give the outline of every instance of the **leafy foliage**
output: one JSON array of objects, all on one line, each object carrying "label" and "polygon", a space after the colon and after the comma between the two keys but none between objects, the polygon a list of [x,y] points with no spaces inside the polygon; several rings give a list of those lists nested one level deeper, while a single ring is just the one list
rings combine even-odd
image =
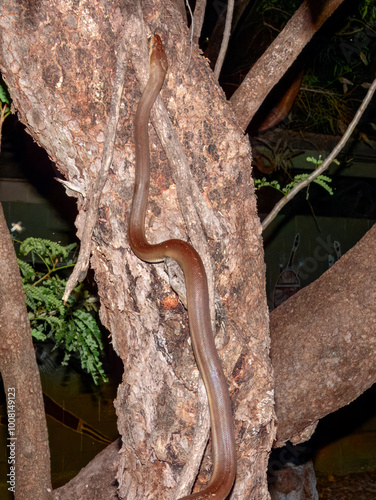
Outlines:
[{"label": "leafy foliage", "polygon": [[0,101],[4,104],[10,105],[10,97],[7,89],[5,85],[1,84],[0,85]]},{"label": "leafy foliage", "polygon": [[5,85],[5,84],[0,83],[0,148],[1,150],[2,128],[4,121],[11,112],[10,107],[10,97],[7,89]]},{"label": "leafy foliage", "polygon": [[[264,176],[262,179],[254,179],[255,186],[259,189],[263,187],[271,187],[277,190],[285,196],[293,189],[295,185],[305,180],[309,177],[309,174],[298,174],[294,176],[292,181],[282,188],[280,184],[277,180],[268,181]],[[331,178],[325,175],[320,175],[314,179],[313,182],[319,185],[327,191],[331,195],[333,195],[333,190],[329,184],[329,183],[333,182]],[[306,161],[314,163],[317,167],[323,162],[320,155],[319,159],[308,157]]]},{"label": "leafy foliage", "polygon": [[60,346],[64,347],[64,356],[62,364],[66,366],[73,355],[80,358],[82,368],[90,374],[97,385],[99,376],[105,381],[107,380],[100,358],[100,354],[103,349],[100,329],[98,325],[96,300],[81,283],[76,286],[67,302],[63,302],[62,298],[69,273],[66,271],[74,266],[75,258],[71,255],[77,243],[64,246],[59,243],[40,238],[28,238],[19,243],[18,258],[33,337],[39,341],[51,341],[55,343],[54,350]]}]

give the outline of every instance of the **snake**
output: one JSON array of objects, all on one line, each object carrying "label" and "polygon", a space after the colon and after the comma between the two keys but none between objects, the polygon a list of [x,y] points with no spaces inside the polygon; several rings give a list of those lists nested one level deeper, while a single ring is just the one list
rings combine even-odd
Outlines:
[{"label": "snake", "polygon": [[206,500],[225,500],[231,491],[236,475],[236,450],[231,403],[226,380],[215,344],[211,323],[207,277],[203,263],[197,251],[188,243],[179,239],[169,239],[156,244],[150,244],[146,238],[145,225],[150,179],[150,156],[148,127],[151,110],[159,94],[165,79],[168,66],[167,58],[159,35],[155,35],[150,38],[149,47],[149,78],[139,101],[134,121],[135,157],[135,182],[128,228],[129,245],[136,256],[147,263],[163,262],[167,258],[174,259],[183,270],[187,298],[188,320],[194,355],[207,393],[210,413],[212,452],[212,475],[206,487],[201,491],[185,496],[179,500]]}]

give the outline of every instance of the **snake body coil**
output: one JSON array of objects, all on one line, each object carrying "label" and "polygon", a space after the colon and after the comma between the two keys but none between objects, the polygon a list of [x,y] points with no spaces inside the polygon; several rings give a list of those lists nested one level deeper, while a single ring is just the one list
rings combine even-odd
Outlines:
[{"label": "snake body coil", "polygon": [[153,245],[149,244],[145,235],[145,220],[150,179],[150,160],[148,126],[150,112],[163,84],[168,65],[165,53],[159,36],[155,35],[150,42],[150,76],[139,103],[135,119],[136,168],[135,177],[135,184],[129,226],[129,242],[134,253],[141,259],[150,263],[160,262],[169,257],[178,262],[184,273],[187,295],[189,324],[194,352],[197,364],[204,382],[209,401],[213,457],[213,471],[211,479],[206,488],[201,492],[190,495],[181,500],[201,499],[224,500],[231,490],[236,475],[236,451],[231,406],[226,382],[214,341],[209,310],[209,298],[206,274],[201,258],[192,246],[182,240],[172,239]]}]

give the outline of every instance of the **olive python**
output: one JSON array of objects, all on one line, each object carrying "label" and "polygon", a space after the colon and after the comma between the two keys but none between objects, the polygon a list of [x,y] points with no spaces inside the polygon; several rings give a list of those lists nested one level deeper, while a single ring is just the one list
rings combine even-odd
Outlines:
[{"label": "olive python", "polygon": [[141,259],[149,263],[157,263],[171,257],[181,266],[184,275],[187,297],[189,325],[195,359],[206,388],[210,411],[213,463],[213,470],[211,478],[205,489],[200,492],[186,496],[180,500],[202,499],[225,500],[231,491],[236,476],[236,448],[230,399],[227,384],[215,345],[210,316],[208,285],[203,262],[194,248],[186,242],[178,239],[170,239],[157,244],[148,244],[145,233],[145,222],[150,180],[150,159],[148,125],[151,109],[162,87],[168,67],[167,59],[160,37],[156,35],[150,38],[149,78],[138,105],[134,123],[136,160],[135,175],[135,183],[129,223],[129,240],[132,251]]}]

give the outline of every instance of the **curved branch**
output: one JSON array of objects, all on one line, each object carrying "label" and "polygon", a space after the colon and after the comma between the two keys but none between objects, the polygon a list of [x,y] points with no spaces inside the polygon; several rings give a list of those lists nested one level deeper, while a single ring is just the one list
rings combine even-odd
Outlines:
[{"label": "curved branch", "polygon": [[[376,323],[376,311],[374,306],[376,299],[376,289],[374,285],[376,269],[374,256],[376,251],[376,227],[375,224],[361,240],[318,279],[272,311],[270,318],[271,346],[271,358],[274,371],[277,423],[277,439],[276,446],[281,446],[288,440],[297,443],[305,441],[310,437],[319,419],[353,401],[376,381],[376,363],[374,354],[376,346],[374,327]],[[318,254],[321,248],[317,248],[313,254]]]}]

